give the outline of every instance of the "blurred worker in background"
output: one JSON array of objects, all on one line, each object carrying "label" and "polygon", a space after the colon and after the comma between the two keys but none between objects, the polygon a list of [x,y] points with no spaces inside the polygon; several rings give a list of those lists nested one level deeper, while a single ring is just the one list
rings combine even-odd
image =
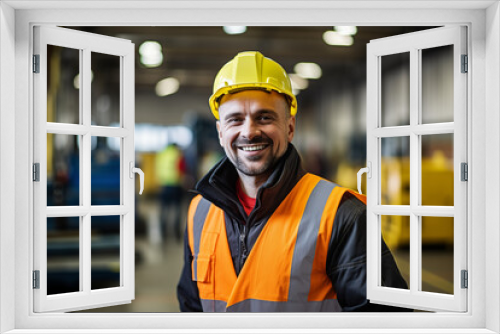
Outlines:
[{"label": "blurred worker in background", "polygon": [[[216,119],[220,143],[227,155],[196,185],[197,196],[192,200],[188,213],[188,223],[185,241],[185,264],[178,287],[178,296],[181,311],[229,312],[234,311],[250,312],[359,311],[395,311],[400,309],[371,304],[366,298],[366,197],[305,171],[302,167],[301,158],[291,142],[295,131],[297,104],[288,75],[279,64],[257,52],[242,52],[222,68],[215,79],[214,92],[209,101],[210,107]],[[384,286],[407,288],[391,253],[384,245],[382,260]]]},{"label": "blurred worker in background", "polygon": [[186,170],[186,165],[184,155],[178,146],[174,143],[169,145],[156,156],[156,173],[157,179],[161,187],[160,194],[160,219],[162,236],[166,238],[169,226],[173,226],[176,239],[181,241],[181,207],[183,196],[183,180]]}]

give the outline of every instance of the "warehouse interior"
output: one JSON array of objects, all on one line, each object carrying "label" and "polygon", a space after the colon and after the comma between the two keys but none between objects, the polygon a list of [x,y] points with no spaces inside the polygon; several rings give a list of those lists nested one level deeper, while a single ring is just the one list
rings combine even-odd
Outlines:
[{"label": "warehouse interior", "polygon": [[[280,63],[291,76],[298,103],[296,134],[293,143],[301,155],[306,169],[341,185],[357,190],[356,172],[366,165],[366,45],[372,40],[433,28],[429,27],[309,26],[188,27],[123,27],[103,26],[99,27],[66,27],[87,32],[131,40],[135,45],[135,139],[137,164],[146,174],[143,196],[136,194],[136,264],[135,299],[129,304],[93,309],[88,312],[179,312],[175,289],[183,266],[183,235],[188,204],[193,195],[189,191],[223,154],[218,141],[214,120],[207,103],[217,71],[239,52],[256,50]],[[78,123],[79,89],[79,51],[52,46],[48,50],[48,122]],[[78,290],[78,244],[78,218],[47,218],[48,295]],[[453,293],[453,218],[428,217],[422,224],[423,291]],[[78,137],[48,134],[47,139],[47,205],[73,205],[79,200],[72,195],[78,193]],[[422,143],[422,199],[424,205],[453,205],[453,136],[437,135]],[[120,265],[119,219],[115,217],[92,217],[92,289],[114,287],[120,285]],[[120,62],[117,56],[92,54],[92,117],[95,125],[112,126],[120,123]],[[120,202],[120,143],[110,138],[96,137],[92,144],[92,205],[114,205]],[[382,204],[405,205],[409,200],[409,141],[388,139],[382,144]],[[409,106],[409,61],[405,55],[394,55],[383,64],[385,101],[392,112],[381,121],[386,126],[406,124]],[[442,48],[428,57],[427,69],[422,78],[431,105],[443,110],[438,116],[427,114],[430,122],[453,121],[453,105],[448,102],[453,80],[446,65],[451,50]],[[159,155],[169,144],[177,144],[183,161],[179,186],[183,190],[176,205],[165,207],[160,199],[162,187],[158,179]],[[403,277],[409,279],[409,218],[402,216],[385,216],[382,222],[384,239],[393,252]]]}]

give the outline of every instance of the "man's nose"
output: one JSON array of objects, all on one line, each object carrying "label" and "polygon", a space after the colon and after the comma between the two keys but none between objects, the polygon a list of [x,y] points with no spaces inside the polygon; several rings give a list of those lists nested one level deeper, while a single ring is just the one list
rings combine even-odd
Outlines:
[{"label": "man's nose", "polygon": [[242,131],[242,136],[246,138],[251,140],[253,138],[261,135],[261,131],[258,125],[255,121],[250,119],[245,121]]}]

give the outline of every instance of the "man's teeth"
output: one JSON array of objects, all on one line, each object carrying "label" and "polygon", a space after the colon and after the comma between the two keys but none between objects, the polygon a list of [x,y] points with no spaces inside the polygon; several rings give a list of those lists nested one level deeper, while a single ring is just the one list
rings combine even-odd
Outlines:
[{"label": "man's teeth", "polygon": [[265,146],[264,145],[260,145],[258,146],[242,147],[242,150],[245,151],[255,151],[264,149]]}]

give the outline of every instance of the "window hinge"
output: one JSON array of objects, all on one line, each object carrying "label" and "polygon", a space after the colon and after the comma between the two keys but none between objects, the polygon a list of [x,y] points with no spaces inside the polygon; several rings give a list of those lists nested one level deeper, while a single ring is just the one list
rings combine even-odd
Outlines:
[{"label": "window hinge", "polygon": [[34,163],[33,166],[33,181],[38,182],[40,181],[40,164],[38,163]]},{"label": "window hinge", "polygon": [[40,271],[38,270],[34,270],[33,273],[33,289],[40,289]]},{"label": "window hinge", "polygon": [[33,56],[33,73],[40,73],[40,55],[36,54],[34,55]]},{"label": "window hinge", "polygon": [[468,164],[466,163],[461,163],[461,181],[468,181]]},{"label": "window hinge", "polygon": [[466,55],[461,55],[461,73],[468,73],[468,56]]},{"label": "window hinge", "polygon": [[461,270],[461,288],[463,289],[467,289],[468,287],[468,271],[466,270]]}]

